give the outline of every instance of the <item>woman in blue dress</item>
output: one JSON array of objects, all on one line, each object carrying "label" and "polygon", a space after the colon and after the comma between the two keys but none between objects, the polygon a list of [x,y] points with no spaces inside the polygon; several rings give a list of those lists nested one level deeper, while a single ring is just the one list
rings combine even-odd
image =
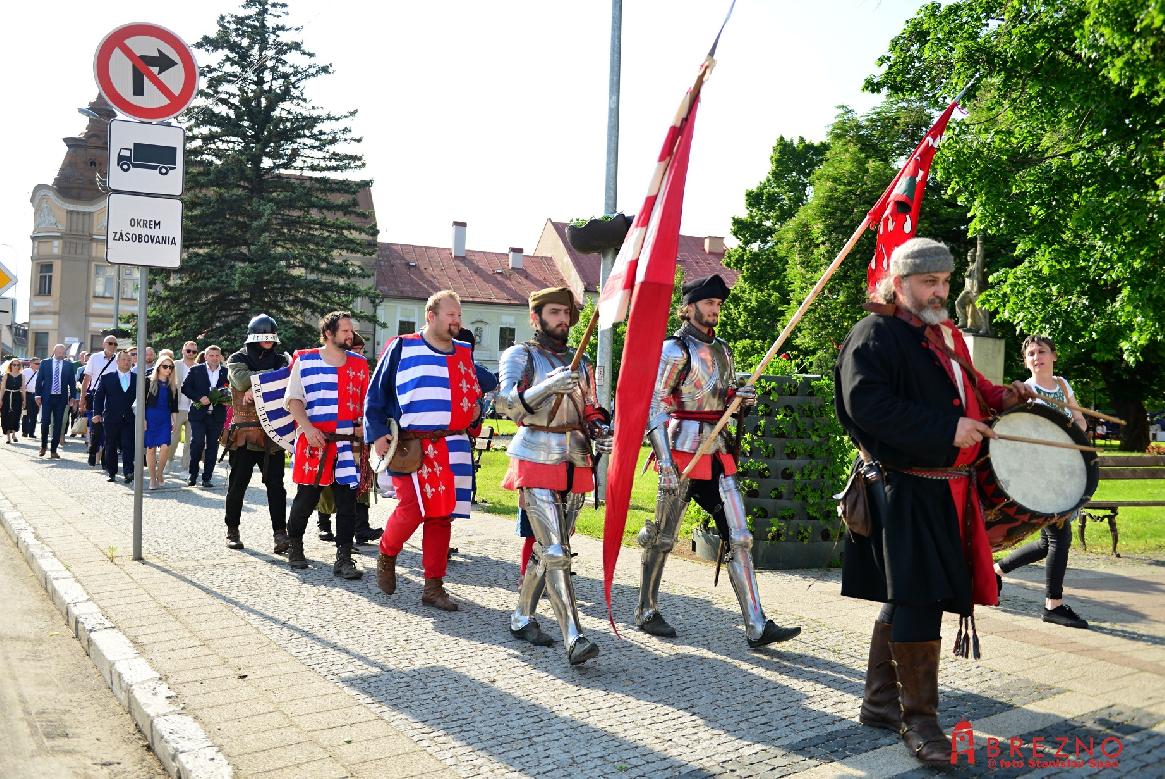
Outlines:
[{"label": "woman in blue dress", "polygon": [[151,375],[146,378],[146,405],[144,441],[146,462],[150,475],[150,490],[156,489],[164,485],[164,475],[169,453],[172,431],[178,409],[178,388],[175,376],[175,366],[172,357],[163,355],[157,362]]}]

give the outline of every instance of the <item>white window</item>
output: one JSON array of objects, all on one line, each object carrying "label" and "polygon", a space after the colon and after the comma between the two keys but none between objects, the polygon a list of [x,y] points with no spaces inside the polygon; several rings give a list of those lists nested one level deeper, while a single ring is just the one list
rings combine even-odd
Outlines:
[{"label": "white window", "polygon": [[96,265],[94,268],[94,296],[101,298],[112,298],[115,284],[114,279],[114,267],[107,265]]}]

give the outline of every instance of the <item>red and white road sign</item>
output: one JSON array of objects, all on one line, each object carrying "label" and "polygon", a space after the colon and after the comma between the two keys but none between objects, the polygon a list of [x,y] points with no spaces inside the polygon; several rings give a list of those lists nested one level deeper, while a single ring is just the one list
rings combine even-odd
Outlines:
[{"label": "red and white road sign", "polygon": [[147,121],[156,121],[170,118],[183,111],[197,93],[198,71],[191,49],[174,33],[155,24],[134,23],[117,28],[106,36],[98,47],[94,61],[94,74],[100,90],[113,107],[125,115]]}]

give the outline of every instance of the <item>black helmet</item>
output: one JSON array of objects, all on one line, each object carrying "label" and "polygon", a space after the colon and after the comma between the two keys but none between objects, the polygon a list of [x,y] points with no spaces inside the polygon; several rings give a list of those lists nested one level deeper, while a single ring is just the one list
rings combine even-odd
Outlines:
[{"label": "black helmet", "polygon": [[260,314],[251,319],[248,325],[248,335],[246,341],[247,344],[253,343],[266,342],[280,343],[277,333],[277,324],[273,318],[265,314]]}]

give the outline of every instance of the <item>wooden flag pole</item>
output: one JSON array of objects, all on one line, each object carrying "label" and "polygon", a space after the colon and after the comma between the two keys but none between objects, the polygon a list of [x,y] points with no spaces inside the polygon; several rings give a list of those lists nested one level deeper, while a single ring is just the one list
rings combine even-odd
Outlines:
[{"label": "wooden flag pole", "polygon": [[[598,322],[599,314],[597,304],[589,322],[583,334],[569,368],[572,372],[577,371],[579,365]],[[562,394],[558,394],[555,399],[548,421],[549,422],[553,420],[565,396]]]},{"label": "wooden flag pole", "polygon": [[[752,386],[768,364],[780,351],[788,337],[832,276],[863,235],[869,224],[868,214],[833,261],[824,272],[821,277],[786,325],[746,382],[746,386]],[[741,401],[738,396],[727,408],[710,433],[703,441],[681,475],[686,478],[696,466],[702,456],[707,454],[733,414],[738,410]]]}]

